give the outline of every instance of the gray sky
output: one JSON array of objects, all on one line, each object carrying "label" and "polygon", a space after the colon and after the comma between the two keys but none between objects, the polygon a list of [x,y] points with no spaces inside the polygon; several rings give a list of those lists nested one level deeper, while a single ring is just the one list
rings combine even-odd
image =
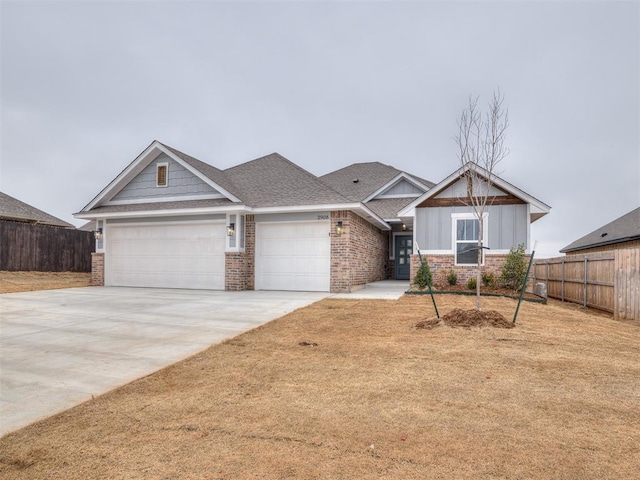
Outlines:
[{"label": "gray sky", "polygon": [[1,105],[0,190],[76,225],[84,223],[72,217],[155,139],[222,169],[277,151],[317,176],[356,162],[379,161],[438,183],[457,168],[456,122],[470,95],[480,95],[483,107],[498,86],[505,95],[511,122],[506,139],[511,152],[501,165],[502,177],[552,207],[551,213],[532,225],[532,240],[539,240],[538,254],[547,256],[593,230],[640,206],[640,1],[393,2],[185,2],[0,1]]}]

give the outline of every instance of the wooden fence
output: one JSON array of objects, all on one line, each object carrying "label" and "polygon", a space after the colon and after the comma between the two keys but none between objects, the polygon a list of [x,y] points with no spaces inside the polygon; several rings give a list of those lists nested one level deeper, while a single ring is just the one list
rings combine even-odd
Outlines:
[{"label": "wooden fence", "polygon": [[546,259],[535,260],[531,275],[534,283],[542,282],[546,284],[549,297],[580,304],[586,307],[591,307],[610,312],[618,319],[640,319],[640,248],[629,248],[603,252]]},{"label": "wooden fence", "polygon": [[11,271],[91,272],[91,254],[95,249],[95,243],[92,232],[19,222],[7,221],[0,221],[0,270]]}]

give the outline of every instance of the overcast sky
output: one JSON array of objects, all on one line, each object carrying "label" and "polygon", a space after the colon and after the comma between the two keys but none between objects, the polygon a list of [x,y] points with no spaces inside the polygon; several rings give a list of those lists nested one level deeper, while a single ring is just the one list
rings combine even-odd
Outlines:
[{"label": "overcast sky", "polygon": [[497,87],[503,92],[511,120],[506,142],[512,153],[500,165],[503,178],[552,207],[551,213],[532,225],[532,240],[540,241],[537,254],[547,256],[593,230],[640,206],[640,1],[389,2],[309,2],[121,1],[115,2],[1,1],[1,87],[0,190],[77,226],[85,222],[72,217],[155,139],[222,169],[277,151],[317,176],[356,162],[378,161],[438,183],[457,168],[456,122],[470,95],[479,96],[483,108]]}]

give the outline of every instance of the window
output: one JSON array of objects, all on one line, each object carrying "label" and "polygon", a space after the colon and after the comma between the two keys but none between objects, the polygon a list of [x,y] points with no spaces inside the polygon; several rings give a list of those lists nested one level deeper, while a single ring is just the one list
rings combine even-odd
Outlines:
[{"label": "window", "polygon": [[159,163],[155,166],[157,167],[156,174],[156,186],[160,187],[164,187],[168,186],[168,163]]},{"label": "window", "polygon": [[[454,247],[455,255],[455,265],[477,265],[477,255],[479,231],[479,221],[471,214],[453,218],[454,226],[454,232],[455,243]],[[486,239],[487,225],[487,218],[485,214],[483,221],[483,243],[487,243]],[[483,252],[482,263],[484,263],[484,250]]]}]

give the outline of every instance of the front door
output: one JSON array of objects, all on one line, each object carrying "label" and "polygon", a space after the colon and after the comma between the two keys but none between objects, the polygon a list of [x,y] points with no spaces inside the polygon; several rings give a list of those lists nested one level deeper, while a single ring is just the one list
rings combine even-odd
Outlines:
[{"label": "front door", "polygon": [[410,280],[410,258],[412,251],[412,236],[395,236],[395,279],[400,280]]}]

